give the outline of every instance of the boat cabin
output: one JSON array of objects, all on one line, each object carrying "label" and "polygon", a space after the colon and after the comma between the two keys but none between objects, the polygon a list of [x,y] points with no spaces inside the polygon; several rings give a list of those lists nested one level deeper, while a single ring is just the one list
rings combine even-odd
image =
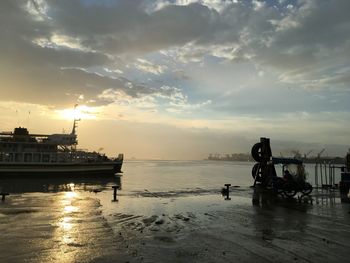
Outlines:
[{"label": "boat cabin", "polygon": [[76,134],[56,134],[50,135],[30,134],[26,128],[18,127],[12,132],[4,132],[0,133],[0,162],[31,163],[44,163],[67,162],[73,158],[72,154],[77,144],[77,138]]}]

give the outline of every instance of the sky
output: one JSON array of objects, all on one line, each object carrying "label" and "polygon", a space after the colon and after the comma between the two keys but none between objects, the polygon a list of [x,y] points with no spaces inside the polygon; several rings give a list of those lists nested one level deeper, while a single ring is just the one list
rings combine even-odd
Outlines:
[{"label": "sky", "polygon": [[[290,153],[294,150],[315,155],[326,147],[325,155],[344,156],[350,146],[350,1],[345,0],[113,0],[1,0],[0,5],[0,130],[9,131],[18,126],[27,127],[34,133],[70,133],[74,116],[82,119],[78,128],[79,147],[90,150],[100,150],[113,157],[121,151],[128,158],[151,159],[204,159],[211,153],[249,153],[252,145],[262,137],[270,137],[274,155]],[[79,105],[75,112],[72,107]]]}]

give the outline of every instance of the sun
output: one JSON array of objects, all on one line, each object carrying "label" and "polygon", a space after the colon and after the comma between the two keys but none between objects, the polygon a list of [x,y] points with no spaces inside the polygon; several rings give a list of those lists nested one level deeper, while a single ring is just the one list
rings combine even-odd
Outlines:
[{"label": "sun", "polygon": [[74,108],[58,110],[57,113],[58,117],[61,119],[69,120],[88,119],[94,119],[96,118],[96,114],[97,112],[95,108],[86,106],[84,105],[80,105],[82,106],[77,106]]}]

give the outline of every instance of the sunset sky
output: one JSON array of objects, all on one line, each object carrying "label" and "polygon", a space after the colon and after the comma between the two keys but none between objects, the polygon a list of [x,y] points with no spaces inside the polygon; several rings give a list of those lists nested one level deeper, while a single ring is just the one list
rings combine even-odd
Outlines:
[{"label": "sunset sky", "polygon": [[[24,126],[37,133],[53,133],[70,132],[74,115],[82,119],[78,129],[79,147],[91,150],[101,150],[112,156],[122,152],[129,158],[155,159],[204,159],[211,153],[249,152],[252,145],[263,136],[270,137],[275,155],[297,149],[304,153],[313,150],[314,155],[326,148],[326,154],[344,156],[350,145],[350,0],[342,0],[158,0],[0,0],[0,130],[8,131],[17,126]],[[75,104],[80,104],[76,112],[71,111]]]}]

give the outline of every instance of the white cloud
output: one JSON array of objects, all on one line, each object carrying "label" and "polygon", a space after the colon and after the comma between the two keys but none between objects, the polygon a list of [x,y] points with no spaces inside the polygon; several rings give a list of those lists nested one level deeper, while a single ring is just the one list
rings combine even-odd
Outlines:
[{"label": "white cloud", "polygon": [[164,72],[167,68],[167,66],[163,65],[158,65],[150,62],[145,59],[138,58],[136,62],[134,64],[137,69],[150,73],[158,75],[164,73]]}]

